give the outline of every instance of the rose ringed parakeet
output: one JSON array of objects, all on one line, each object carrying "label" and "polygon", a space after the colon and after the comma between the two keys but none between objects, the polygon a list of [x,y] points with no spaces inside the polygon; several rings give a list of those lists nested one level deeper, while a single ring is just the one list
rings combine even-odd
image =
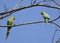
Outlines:
[{"label": "rose ringed parakeet", "polygon": [[50,18],[50,17],[46,12],[42,11],[41,14],[43,16],[45,23],[48,23]]},{"label": "rose ringed parakeet", "polygon": [[[13,27],[15,18],[13,15],[12,17],[8,19],[7,24],[8,25],[12,25]],[[12,27],[10,26],[7,27],[6,39],[8,38],[10,31]]]}]

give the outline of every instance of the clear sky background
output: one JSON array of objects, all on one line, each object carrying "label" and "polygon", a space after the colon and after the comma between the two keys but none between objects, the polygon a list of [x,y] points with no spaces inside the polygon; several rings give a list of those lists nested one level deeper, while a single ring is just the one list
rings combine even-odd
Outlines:
[{"label": "clear sky background", "polygon": [[[44,23],[40,23],[38,24],[33,24],[21,26],[14,27],[12,28],[9,36],[7,40],[5,40],[7,29],[6,27],[0,27],[0,43],[51,43],[52,42],[52,38],[54,33],[56,29],[56,28],[59,29],[60,29],[60,28],[56,27],[54,24],[52,24],[48,23],[46,28],[46,24]],[[22,10],[12,14],[12,15],[1,20],[0,21],[0,25],[6,25],[7,23],[8,18],[12,17],[10,16],[15,16],[15,24],[23,23],[27,22],[31,22],[43,20],[43,17],[41,15],[41,11],[43,11],[47,12],[50,16],[50,20],[55,19],[57,16],[58,18],[59,12],[60,14],[59,10],[51,8],[44,7],[38,6],[39,7],[34,7]],[[19,0],[0,0],[0,12],[1,12],[5,11],[3,5],[5,4],[9,10],[13,9],[13,8],[16,4],[18,1]],[[30,1],[32,0],[25,0],[17,7],[18,9],[20,5],[21,6],[30,5],[32,3]],[[55,41],[59,38],[60,38],[59,36],[60,36],[59,33],[60,35],[60,32],[58,31],[55,36],[54,41],[54,43],[55,43]],[[47,2],[49,5],[55,6],[57,5],[52,2]],[[56,21],[56,23],[60,24],[59,20],[60,20],[60,19]],[[37,2],[41,1],[43,0],[37,0]],[[58,4],[60,1],[58,0],[57,0]],[[42,3],[45,4],[47,3]]]}]

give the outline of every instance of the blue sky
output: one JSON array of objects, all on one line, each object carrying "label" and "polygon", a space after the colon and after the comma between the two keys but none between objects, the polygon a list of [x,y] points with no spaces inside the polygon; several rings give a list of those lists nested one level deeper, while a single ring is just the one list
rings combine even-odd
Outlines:
[{"label": "blue sky", "polygon": [[[56,28],[58,29],[60,29],[53,24],[49,24],[48,22],[47,26],[47,28],[45,23],[40,23],[38,24],[33,24],[21,26],[14,27],[12,28],[9,36],[7,40],[5,40],[7,28],[5,27],[0,27],[0,43],[51,43],[52,39],[54,33]],[[51,8],[44,7],[38,6],[36,7],[34,7],[22,10],[12,14],[12,15],[1,20],[0,21],[0,25],[6,25],[7,23],[8,18],[12,17],[10,16],[15,16],[15,24],[23,23],[28,22],[38,21],[43,20],[43,17],[41,15],[41,11],[43,11],[47,12],[50,16],[50,20],[54,19],[55,18],[59,15],[59,10]],[[1,3],[0,8],[0,12],[3,12],[4,10],[3,4],[4,5],[5,4],[9,10],[13,9],[13,8],[16,4],[18,1],[19,0],[0,0],[0,5]],[[30,5],[30,1],[32,0],[26,0],[28,1],[24,0],[17,8],[20,6]],[[54,42],[58,39],[60,35],[59,36],[60,32],[58,31],[55,36],[54,41]],[[49,5],[55,6],[57,5],[52,2],[46,2],[50,4]],[[60,20],[60,19],[56,21],[56,23],[60,24],[59,20]],[[37,0],[37,2],[38,2],[43,0]],[[42,3],[45,4],[47,3]],[[58,1],[60,0],[56,0]]]}]

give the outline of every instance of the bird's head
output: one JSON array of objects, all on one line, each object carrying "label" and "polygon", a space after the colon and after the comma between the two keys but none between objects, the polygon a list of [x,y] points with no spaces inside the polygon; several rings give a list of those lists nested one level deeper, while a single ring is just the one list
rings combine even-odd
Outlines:
[{"label": "bird's head", "polygon": [[15,20],[15,17],[14,16],[10,17],[14,20]]},{"label": "bird's head", "polygon": [[44,15],[46,13],[43,11],[42,10],[41,15]]}]

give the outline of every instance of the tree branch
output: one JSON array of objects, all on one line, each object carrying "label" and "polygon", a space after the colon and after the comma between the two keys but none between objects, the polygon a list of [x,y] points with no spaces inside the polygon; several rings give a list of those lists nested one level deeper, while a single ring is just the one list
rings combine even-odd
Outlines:
[{"label": "tree branch", "polygon": [[55,25],[59,28],[60,28],[60,25],[57,24],[53,21],[50,22]]},{"label": "tree branch", "polygon": [[[18,24],[12,25],[14,26],[10,25],[0,25],[0,27],[5,27],[12,26],[13,27],[20,26],[32,24],[42,23],[46,23],[43,21],[38,21],[34,22],[29,22]],[[50,23],[51,23],[55,25],[60,28],[60,26],[54,22],[52,21],[47,22]]]},{"label": "tree branch", "polygon": [[60,30],[56,29],[52,38],[52,43],[53,43],[55,35],[57,31],[60,31]]},{"label": "tree branch", "polygon": [[3,5],[4,7],[5,12],[9,10],[8,9],[5,4]]},{"label": "tree branch", "polygon": [[58,41],[57,39],[56,43],[60,43],[60,38],[58,38]]},{"label": "tree branch", "polygon": [[[14,12],[9,12],[11,13],[0,14],[0,16],[1,14],[0,19],[6,18],[5,17],[9,16]],[[22,3],[23,0],[19,1],[21,0],[19,0],[15,6],[13,8],[14,11],[18,5]],[[8,11],[8,10],[4,4],[4,7],[6,11],[7,13]]]},{"label": "tree branch", "polygon": [[32,4],[34,5],[25,6],[21,8],[17,8],[12,10],[6,11],[8,12],[1,12],[0,14],[5,14],[7,15],[3,15],[2,18],[0,15],[0,19],[4,18],[8,15],[8,16],[12,14],[7,14],[8,13],[14,13],[21,10],[33,7],[40,6],[51,8],[54,8],[60,10],[60,8],[52,6],[41,4]]},{"label": "tree branch", "polygon": [[51,0],[58,6],[60,6],[55,0]]},{"label": "tree branch", "polygon": [[56,29],[52,38],[52,43],[53,43],[55,35],[57,31]]},{"label": "tree branch", "polygon": [[16,9],[17,6],[23,2],[23,0],[19,0],[13,9]]},{"label": "tree branch", "polygon": [[5,25],[7,26],[2,25],[2,26],[0,24],[0,27],[6,27],[11,26],[13,27],[20,26],[32,24],[43,23],[45,21],[39,21],[37,22],[28,22],[20,24],[16,24],[12,26],[12,25]]},{"label": "tree branch", "polygon": [[59,19],[60,18],[60,14],[58,17],[51,21],[55,21]]},{"label": "tree branch", "polygon": [[35,1],[32,3],[32,5],[36,3],[37,0],[33,0]]}]

